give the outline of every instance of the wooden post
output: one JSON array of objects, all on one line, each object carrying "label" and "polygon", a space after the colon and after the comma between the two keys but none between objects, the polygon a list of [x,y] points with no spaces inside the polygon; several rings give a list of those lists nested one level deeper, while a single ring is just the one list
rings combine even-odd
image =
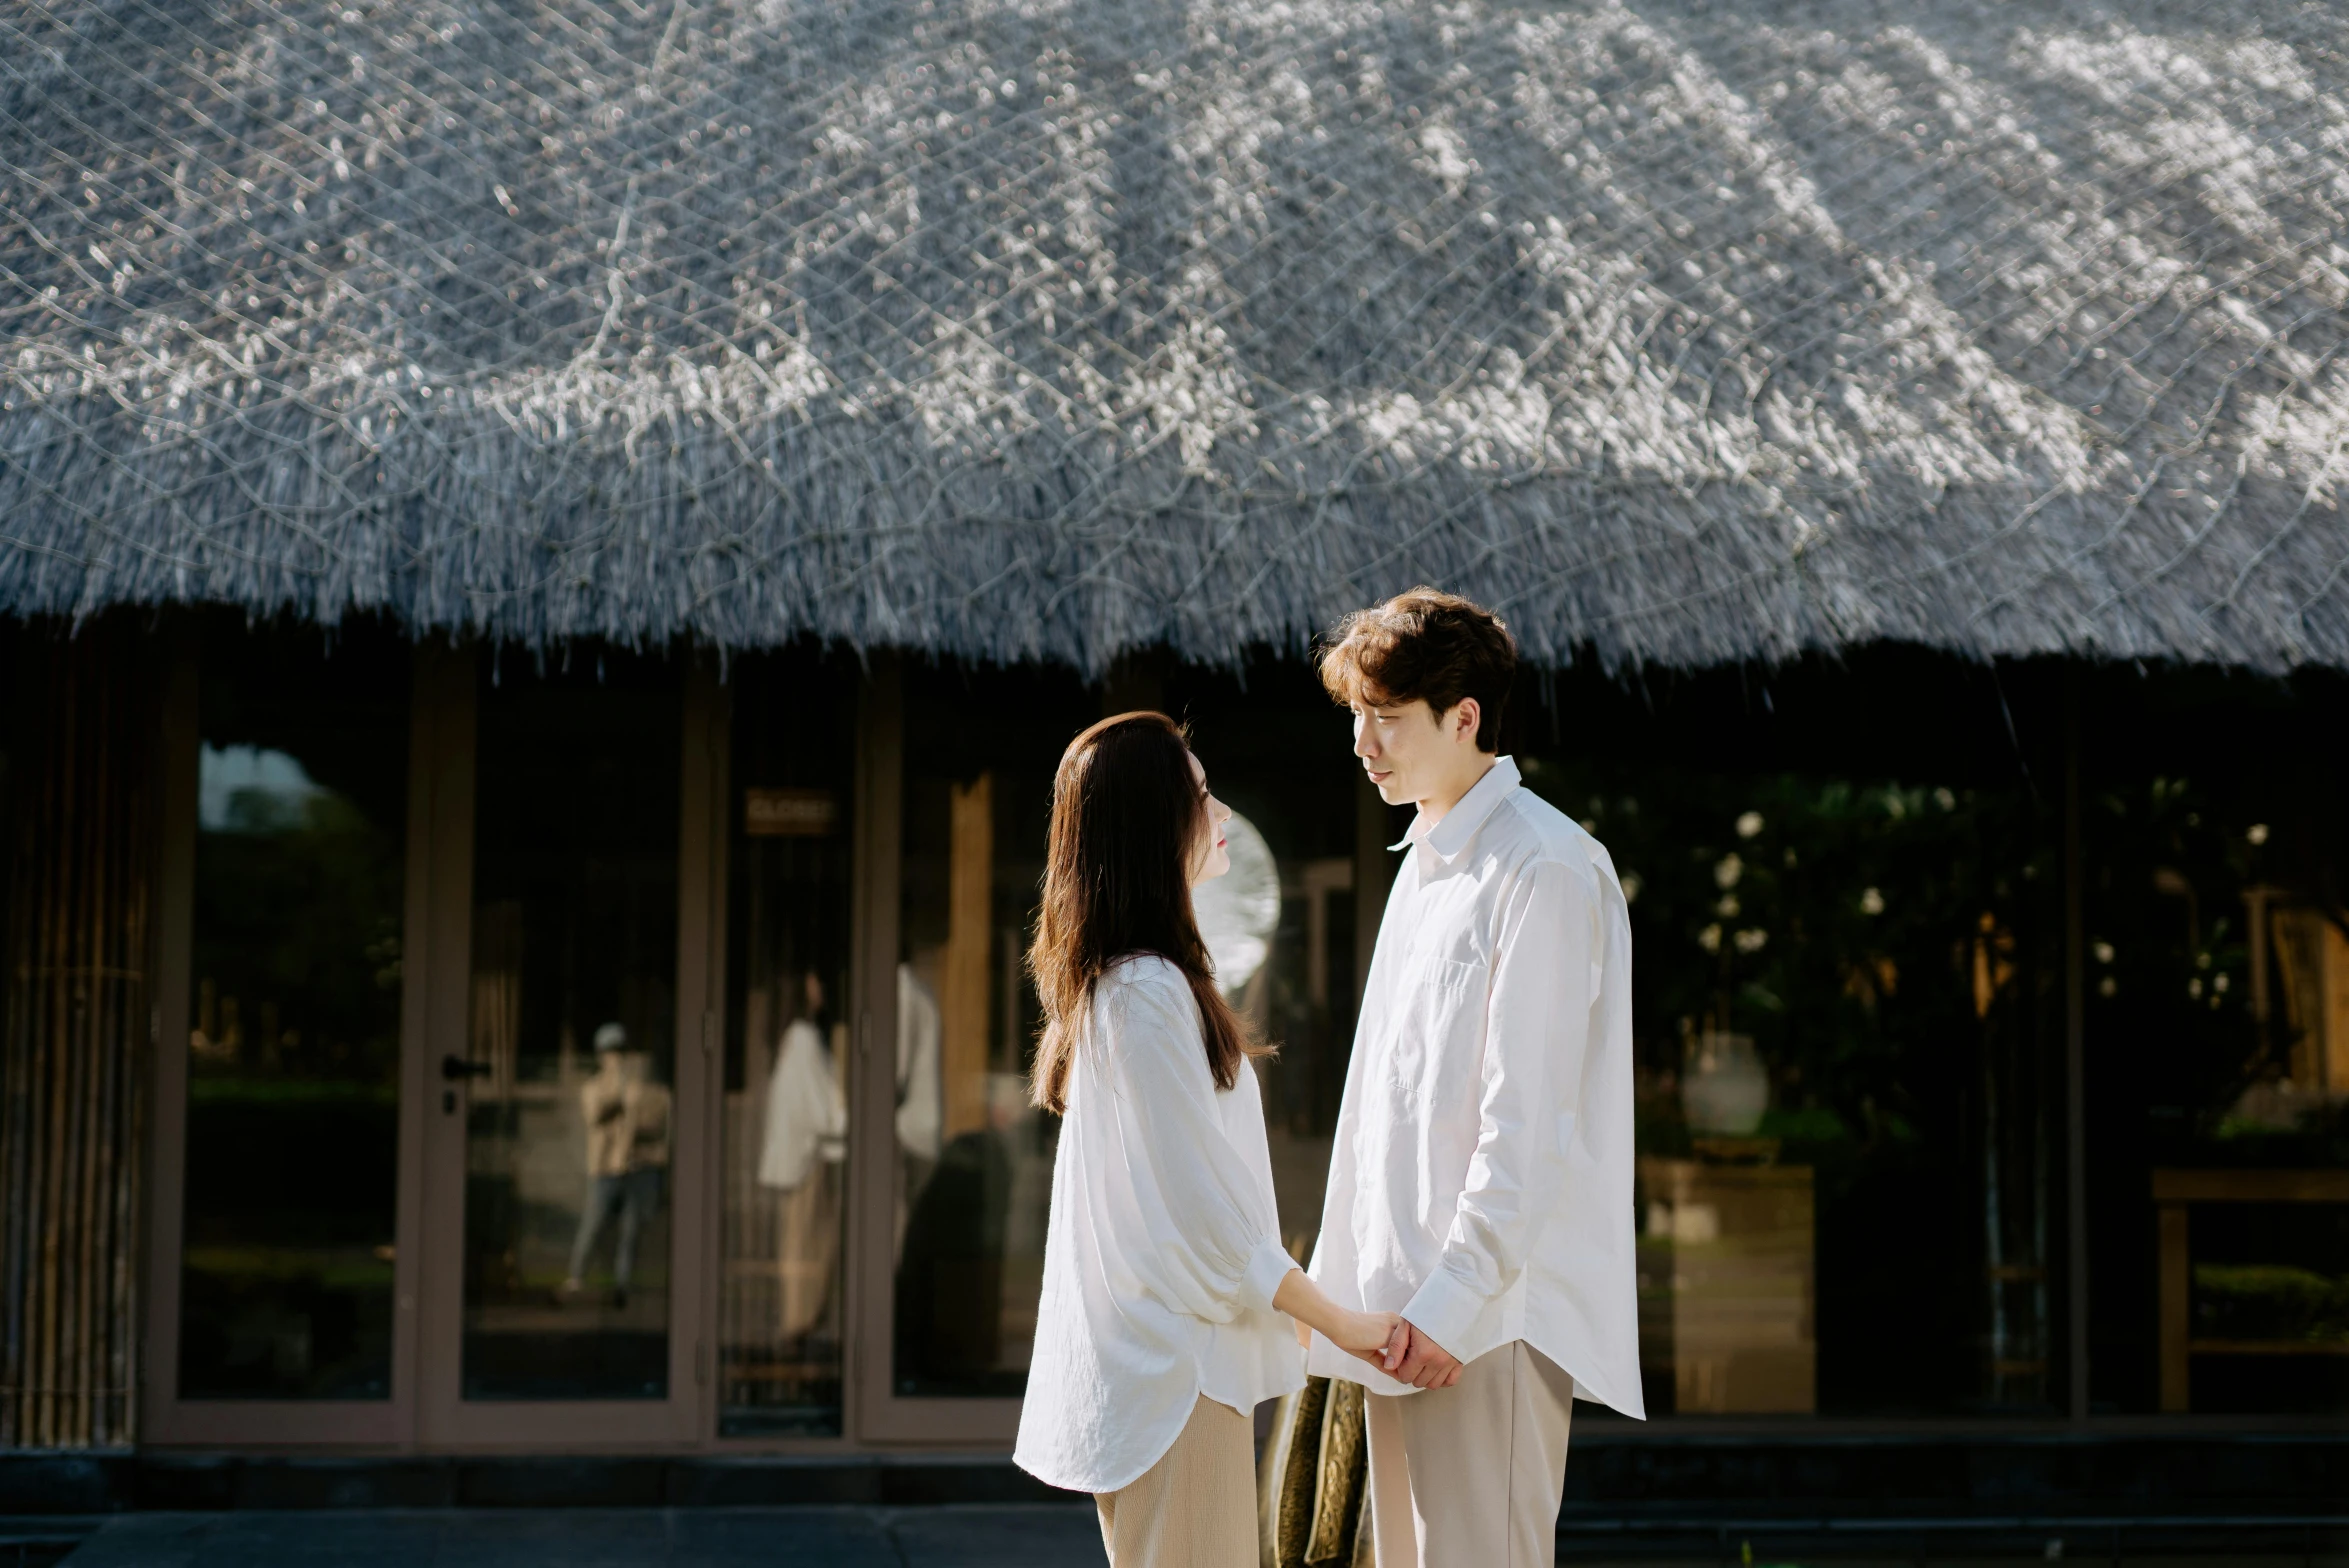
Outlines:
[{"label": "wooden post", "polygon": [[987,1125],[986,1080],[989,1058],[992,921],[992,774],[983,772],[970,784],[951,787],[947,942],[943,956],[940,995],[944,1135],[949,1139]]},{"label": "wooden post", "polygon": [[2164,1203],[2158,1209],[2158,1326],[2160,1410],[2165,1413],[2187,1413],[2190,1409],[2190,1248],[2189,1209],[2182,1203]]},{"label": "wooden post", "polygon": [[2068,1416],[2074,1422],[2086,1422],[2090,1412],[2089,1259],[2085,1091],[2085,1010],[2086,978],[2081,758],[2080,673],[2076,667],[2066,671],[2063,692],[2065,736],[2061,835],[2064,888],[2064,1131],[2066,1219],[2066,1265],[2065,1274]]}]

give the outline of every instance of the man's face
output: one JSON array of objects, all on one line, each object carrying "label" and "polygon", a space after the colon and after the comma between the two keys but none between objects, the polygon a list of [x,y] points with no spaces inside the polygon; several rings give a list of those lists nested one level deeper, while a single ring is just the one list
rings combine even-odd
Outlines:
[{"label": "man's face", "polygon": [[1354,751],[1383,800],[1389,805],[1408,804],[1439,794],[1439,782],[1459,766],[1464,720],[1466,744],[1472,750],[1476,721],[1473,702],[1466,700],[1441,716],[1423,698],[1401,704],[1376,705],[1359,700],[1350,705],[1353,717]]}]

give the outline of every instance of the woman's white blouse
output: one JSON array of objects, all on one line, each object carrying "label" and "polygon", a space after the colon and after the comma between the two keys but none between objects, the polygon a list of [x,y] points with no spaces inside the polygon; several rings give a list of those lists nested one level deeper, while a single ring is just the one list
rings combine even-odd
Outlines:
[{"label": "woman's white blouse", "polygon": [[1089,1033],[1074,1056],[1054,1174],[1037,1329],[1014,1460],[1051,1486],[1094,1493],[1117,1491],[1137,1479],[1170,1449],[1202,1394],[1241,1413],[1303,1385],[1303,1363],[1291,1320],[1271,1307],[1271,1296],[1295,1264],[1281,1245],[1261,1101],[1252,1065],[1243,1061],[1233,1090],[1218,1091],[1207,1063],[1195,1001],[1180,971],[1161,957],[1121,959],[1098,982]]}]

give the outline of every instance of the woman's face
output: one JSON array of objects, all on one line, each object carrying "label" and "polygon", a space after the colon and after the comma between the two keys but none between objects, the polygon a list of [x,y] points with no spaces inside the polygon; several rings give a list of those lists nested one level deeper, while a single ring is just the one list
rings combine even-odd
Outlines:
[{"label": "woman's face", "polygon": [[1203,805],[1202,821],[1206,830],[1194,838],[1187,879],[1193,885],[1221,876],[1230,870],[1231,863],[1225,836],[1225,826],[1233,812],[1209,791],[1203,766],[1194,755],[1188,755],[1189,766]]}]

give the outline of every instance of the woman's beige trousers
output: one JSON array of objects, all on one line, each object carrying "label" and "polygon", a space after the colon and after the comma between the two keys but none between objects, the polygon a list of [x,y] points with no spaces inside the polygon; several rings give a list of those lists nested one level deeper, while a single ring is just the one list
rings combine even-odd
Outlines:
[{"label": "woman's beige trousers", "polygon": [[1252,1424],[1237,1412],[1202,1396],[1172,1447],[1143,1476],[1116,1492],[1095,1494],[1103,1539],[1111,1568],[1255,1568],[1258,1554]]}]

